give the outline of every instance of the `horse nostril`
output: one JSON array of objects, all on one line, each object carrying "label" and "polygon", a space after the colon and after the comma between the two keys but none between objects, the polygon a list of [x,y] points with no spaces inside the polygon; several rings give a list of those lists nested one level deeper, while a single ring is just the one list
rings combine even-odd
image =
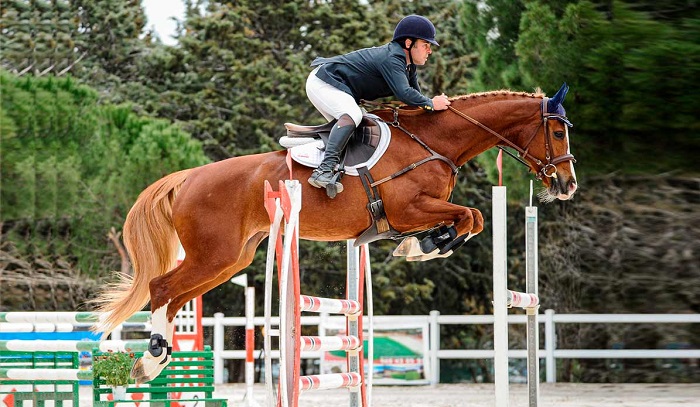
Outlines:
[{"label": "horse nostril", "polygon": [[575,180],[571,180],[569,183],[569,190],[571,193],[575,192],[577,188],[577,184]]}]

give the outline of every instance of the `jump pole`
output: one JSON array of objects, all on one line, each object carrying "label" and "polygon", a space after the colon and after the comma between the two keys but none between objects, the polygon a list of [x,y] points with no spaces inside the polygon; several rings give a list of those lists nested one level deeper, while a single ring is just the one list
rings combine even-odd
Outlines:
[{"label": "jump pole", "polygon": [[493,263],[493,276],[494,342],[494,367],[495,407],[509,407],[509,402],[508,353],[507,290],[507,239],[506,204],[506,186],[493,186],[492,191]]},{"label": "jump pole", "polygon": [[528,383],[528,407],[537,407],[539,398],[539,361],[537,353],[539,347],[537,314],[539,307],[538,287],[537,218],[537,208],[532,205],[532,181],[530,187],[530,204],[525,208],[526,219],[525,223],[526,233],[526,293],[508,290],[507,285],[507,203],[506,186],[492,186],[493,263],[494,305],[494,367],[495,407],[509,407],[508,341],[508,308],[517,307],[525,309],[527,313],[527,349]]},{"label": "jump pole", "polygon": [[539,304],[538,281],[538,214],[537,207],[533,206],[532,202],[533,190],[533,184],[530,180],[529,206],[525,207],[526,255],[526,292],[535,296],[538,300],[537,305],[525,308],[527,313],[527,349],[528,383],[528,398],[530,407],[537,407],[539,398],[539,359],[538,355],[539,345],[539,331],[538,316]]},{"label": "jump pole", "polygon": [[[347,262],[346,299],[331,299],[300,294],[298,274],[298,228],[301,205],[301,186],[297,180],[281,182],[277,192],[273,191],[269,183],[265,183],[265,206],[271,221],[267,258],[265,292],[265,346],[266,382],[268,389],[268,405],[280,407],[298,407],[299,394],[305,391],[346,388],[350,391],[350,407],[370,406],[367,400],[371,400],[371,379],[364,383],[363,374],[363,330],[362,326],[363,302],[362,281],[368,285],[368,309],[371,313],[371,281],[364,277],[370,276],[367,244],[355,249],[353,240],[347,240]],[[299,374],[300,352],[305,351],[329,351],[342,350],[347,352],[348,372],[305,376]],[[300,312],[334,313],[344,315],[346,319],[346,336],[301,336]],[[279,326],[273,329],[271,321],[271,284],[275,259],[277,260],[279,276]],[[280,364],[279,391],[276,396],[271,379],[271,356],[272,350],[270,336],[278,336]],[[370,358],[373,352],[371,336],[368,341]],[[281,233],[280,224],[284,227],[284,239]]]}]

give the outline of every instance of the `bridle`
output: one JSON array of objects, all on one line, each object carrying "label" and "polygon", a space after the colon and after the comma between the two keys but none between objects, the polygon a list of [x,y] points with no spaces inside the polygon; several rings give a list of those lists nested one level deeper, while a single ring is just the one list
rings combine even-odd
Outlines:
[{"label": "bridle", "polygon": [[[547,108],[548,98],[544,96],[541,105],[541,122],[530,137],[524,147],[522,148],[495,131],[455,108],[448,106],[449,110],[495,136],[509,146],[519,152],[519,158],[507,150],[501,149],[524,165],[529,168],[529,164],[524,159],[530,158],[539,167],[535,175],[540,181],[543,177],[557,178],[557,164],[568,161],[575,163],[576,161],[573,155],[569,153],[553,157],[553,148],[549,131],[549,120],[552,119],[560,121],[569,127],[574,127],[566,116],[555,113],[548,113]],[[399,123],[399,109],[394,103],[386,103],[361,100],[362,104],[374,106],[387,107],[393,111],[394,121],[387,123],[403,131],[430,153],[431,155],[400,170],[380,180],[372,182],[370,186],[373,187],[393,179],[421,165],[433,160],[441,160],[451,167],[453,176],[457,174],[459,168],[450,159],[434,151],[416,135],[405,128]],[[546,163],[529,153],[530,145],[543,125],[545,134],[545,157]]]},{"label": "bridle", "polygon": [[[456,109],[451,106],[447,107],[451,111],[493,135],[518,152],[521,157],[517,157],[507,150],[502,149],[521,163],[529,167],[528,163],[523,160],[528,158],[535,162],[538,168],[536,175],[537,179],[541,180],[543,176],[551,178],[556,178],[557,169],[556,165],[563,162],[570,161],[574,164],[576,161],[573,155],[569,153],[554,157],[553,148],[549,128],[549,119],[558,120],[563,123],[568,127],[573,127],[573,124],[563,115],[547,112],[548,98],[544,97],[541,104],[541,122],[530,137],[524,147],[520,147],[500,134],[471,117]],[[545,135],[544,139],[545,147],[545,157],[546,163],[529,153],[530,145],[540,130],[544,126]]]}]

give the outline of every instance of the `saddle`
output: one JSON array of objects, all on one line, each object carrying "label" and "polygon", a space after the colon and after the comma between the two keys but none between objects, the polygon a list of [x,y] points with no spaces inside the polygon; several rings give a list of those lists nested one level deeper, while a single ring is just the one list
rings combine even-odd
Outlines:
[{"label": "saddle", "polygon": [[[346,148],[345,153],[344,166],[355,166],[367,162],[375,152],[379,146],[382,132],[379,122],[379,118],[373,115],[364,115],[360,124],[351,138]],[[287,131],[287,136],[280,139],[280,144],[285,147],[289,148],[309,143],[321,139],[324,147],[328,141],[329,133],[337,121],[337,119],[325,124],[316,126],[299,125],[292,123],[285,123],[285,127]]]},{"label": "saddle", "polygon": [[[392,238],[400,234],[389,223],[384,210],[382,199],[376,186],[371,186],[374,181],[369,170],[379,159],[388,146],[390,138],[390,132],[386,123],[376,116],[365,114],[360,124],[351,138],[345,150],[345,155],[341,162],[342,171],[360,177],[368,199],[367,209],[372,219],[372,225],[360,235],[355,241],[356,246],[382,239]],[[327,143],[330,132],[336,122],[335,120],[329,123],[317,126],[308,126],[286,123],[287,136],[280,139],[280,144],[290,149],[292,158],[303,165],[317,166],[321,158],[319,150]],[[304,149],[308,143],[314,143],[316,153],[314,158],[309,151],[301,152],[295,150]]]}]

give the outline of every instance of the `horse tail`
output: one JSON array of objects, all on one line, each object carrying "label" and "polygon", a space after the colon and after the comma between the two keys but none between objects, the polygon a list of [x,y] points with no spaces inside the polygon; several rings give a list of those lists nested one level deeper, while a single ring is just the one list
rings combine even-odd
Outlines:
[{"label": "horse tail", "polygon": [[152,184],[141,193],[128,214],[123,229],[123,240],[131,261],[133,276],[121,272],[117,282],[111,284],[93,301],[97,306],[97,310],[103,313],[95,330],[104,332],[106,335],[146,305],[150,299],[149,284],[152,279],[168,272],[176,266],[179,241],[172,221],[172,208],[175,197],[181,186],[188,177],[190,170],[183,170],[166,176]]}]

